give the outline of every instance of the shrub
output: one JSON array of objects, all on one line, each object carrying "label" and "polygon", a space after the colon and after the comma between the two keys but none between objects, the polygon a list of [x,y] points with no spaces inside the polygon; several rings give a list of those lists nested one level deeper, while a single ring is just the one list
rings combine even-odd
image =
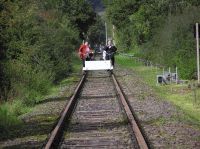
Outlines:
[{"label": "shrub", "polygon": [[0,132],[3,133],[9,130],[9,128],[17,125],[21,124],[21,122],[17,117],[16,112],[15,114],[16,109],[19,113],[22,113],[18,111],[23,108],[21,104],[20,106],[18,102],[18,105],[19,107],[16,106],[14,111],[14,109],[11,108],[13,108],[12,105],[10,105],[7,103],[4,104],[3,103],[0,107]]},{"label": "shrub", "polygon": [[41,70],[33,69],[30,65],[26,64],[21,63],[23,62],[17,61],[12,61],[8,64],[9,66],[9,75],[11,82],[11,89],[9,94],[10,98],[17,97],[18,99],[22,99],[27,105],[32,105],[38,101],[42,96],[47,94],[52,84],[52,79],[53,81],[52,75],[50,72],[46,72]]}]

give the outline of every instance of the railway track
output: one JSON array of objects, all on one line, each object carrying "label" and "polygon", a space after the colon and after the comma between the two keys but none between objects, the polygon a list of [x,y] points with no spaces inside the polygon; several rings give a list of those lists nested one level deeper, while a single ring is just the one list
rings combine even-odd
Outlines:
[{"label": "railway track", "polygon": [[114,75],[106,71],[95,71],[93,72],[89,72],[83,76],[79,84],[76,89],[74,94],[63,111],[59,121],[51,133],[46,145],[45,144],[45,149],[54,148],[120,148],[140,148],[147,149],[148,147],[143,136],[138,127],[135,121],[132,113],[121,91],[116,79]]}]

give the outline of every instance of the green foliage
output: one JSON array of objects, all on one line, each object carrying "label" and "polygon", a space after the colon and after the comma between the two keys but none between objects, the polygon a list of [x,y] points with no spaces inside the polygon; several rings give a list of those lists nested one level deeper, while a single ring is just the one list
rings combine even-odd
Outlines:
[{"label": "green foliage", "polygon": [[84,34],[86,34],[89,28],[95,21],[96,14],[95,13],[92,7],[88,1],[84,0],[63,0],[62,3],[61,8],[63,12],[67,15],[72,23],[77,26],[80,32],[80,37],[84,39],[85,38],[86,38]]},{"label": "green foliage", "polygon": [[21,118],[20,120],[19,116],[32,110],[31,108],[26,106],[23,102],[24,101],[20,100],[17,99],[12,102],[1,103],[0,108],[0,134],[3,135],[8,135],[10,128],[14,128],[18,129],[22,123]]},{"label": "green foliage", "polygon": [[98,12],[103,12],[104,10],[104,8],[102,0],[88,0],[91,4],[97,13]]},{"label": "green foliage", "polygon": [[[58,82],[67,76],[72,70],[72,54],[78,45],[83,32],[87,35],[89,28],[93,25],[90,30],[91,36],[95,30],[102,25],[100,19],[96,15],[91,6],[86,0],[62,0],[56,1],[52,0],[42,1],[33,1],[29,0],[15,1],[8,1],[4,0],[0,2],[0,28],[2,32],[0,34],[1,39],[0,44],[1,48],[0,49],[0,98],[5,100],[9,99],[18,98],[24,101],[25,104],[31,105],[37,102],[44,95],[48,93],[52,83]],[[94,37],[92,40],[97,40],[97,32]],[[98,33],[101,33],[100,29]]]},{"label": "green foliage", "polygon": [[80,40],[80,34],[81,36],[83,31],[86,34],[90,27],[95,24],[98,19],[99,28],[100,19],[95,17],[97,16],[88,2],[84,0],[78,1],[80,0],[48,0],[44,1],[34,0],[2,0],[0,3],[0,105],[0,128],[1,136],[4,132],[6,134],[11,127],[14,127],[21,123],[17,116],[29,111],[30,107],[39,102],[40,102],[45,95],[49,94],[54,83],[60,84],[58,83],[71,73],[73,69],[77,70],[80,69],[81,63],[80,59],[76,59],[74,65],[74,51],[79,46]]},{"label": "green foliage", "polygon": [[117,35],[116,35],[114,40],[119,48],[119,49],[123,50],[130,49],[131,47],[131,43],[133,42],[133,38],[134,36],[130,33],[132,32],[132,28],[130,28],[130,23],[129,16],[138,9],[139,5],[140,2],[131,0],[121,1],[123,0],[113,0],[107,1],[109,0],[104,0],[104,3],[106,7],[106,11],[107,21],[114,25],[116,27],[116,31],[115,31]]},{"label": "green foliage", "polygon": [[75,47],[78,40],[78,34],[77,30],[73,27],[72,27],[70,22],[67,17],[62,17],[61,20],[55,18],[55,19],[49,22],[45,25],[43,30],[44,32],[44,37],[48,37],[41,42],[43,43],[40,43],[41,47],[40,46],[41,50],[44,49],[46,50],[40,54],[41,58],[45,53],[48,53],[47,61],[46,61],[44,66],[46,70],[52,70],[54,74],[55,80],[56,81],[57,81],[67,76],[67,74],[71,69],[71,54]]},{"label": "green foliage", "polygon": [[128,22],[129,24],[129,18],[126,16],[128,16],[134,12],[138,7],[138,3],[140,3],[135,1],[136,0],[128,0],[124,1],[120,0],[109,0],[111,1],[105,0],[104,3],[106,7],[106,13],[108,17],[108,21],[109,19],[113,25],[114,24],[117,28],[123,28]]},{"label": "green foliage", "polygon": [[9,73],[8,75],[10,79],[10,85],[11,89],[9,93],[9,98],[11,98],[14,96],[23,99],[25,103],[30,104],[34,104],[39,97],[48,93],[49,89],[50,88],[52,83],[51,82],[52,79],[48,72],[42,71],[37,71],[33,69],[32,69],[30,65],[24,64],[18,61],[12,61],[11,63],[6,66],[9,68]]},{"label": "green foliage", "polygon": [[11,103],[8,107],[8,108],[10,111],[9,112],[13,114],[11,115],[14,115],[18,117],[19,116],[29,111],[31,111],[31,108],[24,105],[26,104],[22,103],[24,102],[18,99],[17,99]]},{"label": "green foliage", "polygon": [[104,42],[105,40],[105,28],[104,23],[101,19],[100,16],[97,16],[94,24],[89,28],[88,32],[89,40],[90,44],[94,45],[97,44],[101,44],[103,40]]},{"label": "green foliage", "polygon": [[150,38],[151,34],[151,22],[153,22],[153,21],[149,19],[153,19],[155,18],[150,18],[150,15],[152,15],[152,9],[150,5],[147,4],[145,5],[140,6],[139,10],[131,15],[130,14],[129,20],[130,18],[130,24],[133,24],[130,27],[132,28],[133,32],[136,42],[136,43],[141,44],[148,40]]},{"label": "green foliage", "polygon": [[[196,69],[196,65],[195,40],[193,37],[193,24],[199,20],[200,20],[200,15],[199,10],[200,2],[196,0],[188,1],[190,0],[179,0],[175,1],[169,0],[162,1],[156,0],[146,1],[132,1],[128,0],[124,1],[120,0],[114,1],[107,1],[105,0],[107,16],[107,20],[114,24],[117,28],[115,40],[117,41],[117,45],[121,50],[125,51],[130,50],[134,50],[136,55],[156,63],[163,65],[167,67],[173,67],[177,66],[179,70],[180,77],[183,79],[188,79],[195,78]],[[138,51],[138,46],[142,50]]]},{"label": "green foliage", "polygon": [[17,102],[11,105],[7,103],[1,105],[0,108],[0,131],[2,135],[3,133],[8,131],[10,127],[11,127],[21,124],[21,121],[17,118],[18,114],[21,114],[22,113],[21,109],[23,109],[23,106],[21,102],[17,101]]},{"label": "green foliage", "polygon": [[[198,13],[198,8],[194,7],[190,7],[186,10],[185,8],[183,13],[170,16],[166,19],[165,23],[162,27],[158,28],[158,33],[154,35],[154,37],[144,46],[142,47],[144,48],[143,53],[144,58],[148,59],[157,63],[172,67],[178,66],[176,67],[178,67],[181,78],[186,79],[190,79],[195,76],[196,61],[195,40],[193,36],[193,25],[195,21],[195,20],[199,20],[200,16]],[[187,63],[184,62],[187,61]]]},{"label": "green foliage", "polygon": [[78,55],[76,54],[78,53],[73,53],[72,58],[73,67],[72,68],[72,73],[77,72],[81,71],[80,70],[81,65],[82,67],[82,61],[80,61],[80,59]]}]

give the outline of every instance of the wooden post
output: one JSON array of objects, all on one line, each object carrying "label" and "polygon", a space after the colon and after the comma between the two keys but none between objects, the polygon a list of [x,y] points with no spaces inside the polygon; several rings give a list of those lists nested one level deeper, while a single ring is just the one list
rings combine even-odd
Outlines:
[{"label": "wooden post", "polygon": [[176,66],[176,84],[178,84],[178,70]]},{"label": "wooden post", "polygon": [[164,71],[165,71],[163,67],[163,77],[164,75]]},{"label": "wooden post", "polygon": [[165,68],[163,66],[163,78],[165,74]]},{"label": "wooden post", "polygon": [[170,77],[169,75],[170,83],[171,85],[171,68],[169,66],[169,73]]},{"label": "wooden post", "polygon": [[198,26],[200,25],[197,23],[196,24],[196,37],[197,51],[197,71],[198,83],[200,83],[200,71],[199,68],[200,70],[199,65],[199,30],[198,32],[199,28]]},{"label": "wooden post", "polygon": [[[162,85],[164,83],[164,79],[163,76],[164,78],[165,68],[163,66],[163,73],[162,77],[163,81],[162,79]],[[166,79],[166,78],[165,77],[165,79]]]},{"label": "wooden post", "polygon": [[108,41],[107,37],[108,39],[107,34],[107,23],[105,21],[105,28],[106,36],[106,40],[105,45],[107,45],[107,39]]},{"label": "wooden post", "polygon": [[158,65],[156,63],[156,74],[158,71]]},{"label": "wooden post", "polygon": [[116,35],[114,34],[115,28],[113,24],[112,26],[112,31],[113,35],[112,33],[113,38],[112,36],[113,42],[114,46],[115,45],[114,36]]}]

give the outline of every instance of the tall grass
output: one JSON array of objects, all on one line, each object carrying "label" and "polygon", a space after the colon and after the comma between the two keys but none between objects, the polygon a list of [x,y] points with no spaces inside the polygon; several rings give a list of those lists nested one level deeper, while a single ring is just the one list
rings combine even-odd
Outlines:
[{"label": "tall grass", "polygon": [[38,69],[31,67],[31,65],[20,63],[22,62],[18,61],[14,60],[16,61],[11,61],[8,63],[7,64],[8,69],[9,67],[8,75],[10,78],[10,85],[9,98],[12,99],[18,98],[19,99],[23,100],[24,103],[28,105],[33,105],[44,95],[48,94],[49,91],[52,85],[52,83],[53,77],[52,79],[53,74],[51,74],[51,71],[47,72],[40,69]]},{"label": "tall grass", "polygon": [[25,105],[24,104],[21,100],[16,100],[11,103],[2,103],[0,106],[0,133],[2,133],[2,134],[9,131],[10,128],[13,127],[18,126],[22,124],[22,122],[18,117],[18,116],[27,112],[31,110],[30,108]]}]

